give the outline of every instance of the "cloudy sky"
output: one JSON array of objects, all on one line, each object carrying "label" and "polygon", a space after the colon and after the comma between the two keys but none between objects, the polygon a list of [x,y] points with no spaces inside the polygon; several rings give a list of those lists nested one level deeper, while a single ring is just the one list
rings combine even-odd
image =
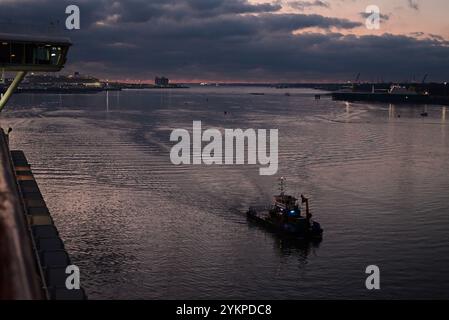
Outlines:
[{"label": "cloudy sky", "polygon": [[[14,30],[33,31],[45,29],[51,22],[63,29],[66,17],[65,9],[68,4],[77,4],[81,11],[81,30],[65,31],[74,43],[66,70],[92,74],[105,79],[151,80],[156,75],[164,75],[181,82],[198,81],[298,82],[317,81],[345,81],[353,79],[360,71],[362,80],[370,81],[380,79],[398,81],[421,79],[427,72],[431,81],[445,81],[449,80],[449,0],[315,0],[302,1],[292,0],[37,0],[0,0],[0,32]],[[367,5],[376,5],[382,10],[380,30],[369,30],[365,25]]]}]

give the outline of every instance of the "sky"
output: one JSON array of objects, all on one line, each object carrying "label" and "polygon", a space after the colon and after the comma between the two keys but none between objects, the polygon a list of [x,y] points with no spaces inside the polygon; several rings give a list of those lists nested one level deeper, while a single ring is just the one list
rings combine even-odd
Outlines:
[{"label": "sky", "polygon": [[[151,81],[157,74],[178,82],[320,82],[351,81],[360,73],[362,81],[405,81],[423,78],[427,73],[429,81],[449,81],[449,0],[277,0],[273,1],[257,0],[0,0],[0,32],[30,32],[53,33],[56,28],[73,42],[65,72],[77,71],[111,80],[130,80]],[[81,30],[64,30],[66,16],[65,7],[71,4],[79,5],[81,15]],[[367,29],[365,8],[370,5],[379,6],[381,17],[380,28],[375,30]]]}]

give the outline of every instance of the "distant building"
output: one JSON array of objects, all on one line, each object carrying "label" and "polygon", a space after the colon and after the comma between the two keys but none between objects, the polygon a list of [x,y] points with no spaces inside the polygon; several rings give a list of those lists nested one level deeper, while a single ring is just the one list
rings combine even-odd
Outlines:
[{"label": "distant building", "polygon": [[158,86],[168,86],[169,84],[169,79],[164,77],[156,77],[155,80],[155,85]]}]

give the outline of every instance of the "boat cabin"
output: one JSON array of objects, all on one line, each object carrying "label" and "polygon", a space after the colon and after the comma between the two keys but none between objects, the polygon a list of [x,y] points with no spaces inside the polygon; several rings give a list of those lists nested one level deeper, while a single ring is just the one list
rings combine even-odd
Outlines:
[{"label": "boat cabin", "polygon": [[292,209],[297,206],[297,201],[299,200],[294,197],[289,195],[280,194],[282,195],[275,196],[274,199],[274,204],[279,207],[285,209]]},{"label": "boat cabin", "polygon": [[298,199],[290,195],[280,194],[281,195],[274,196],[272,210],[271,208],[271,213],[275,215],[287,216],[288,217],[297,218],[301,216],[301,209],[299,208]]}]

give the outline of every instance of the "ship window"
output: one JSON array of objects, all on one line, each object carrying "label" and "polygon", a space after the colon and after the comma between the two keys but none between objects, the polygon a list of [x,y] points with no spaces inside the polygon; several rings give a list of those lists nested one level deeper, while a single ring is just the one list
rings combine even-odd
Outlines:
[{"label": "ship window", "polygon": [[64,58],[68,48],[64,45],[39,43],[25,42],[15,42],[0,40],[0,66],[3,65],[7,68],[11,67],[16,68],[21,66],[26,68],[26,66],[43,67],[39,69],[45,69],[49,68],[52,70],[56,67],[60,67],[65,62]]},{"label": "ship window", "polygon": [[58,64],[60,59],[61,53],[61,48],[59,47],[51,47],[50,52],[50,56],[51,64],[56,65]]},{"label": "ship window", "polygon": [[0,64],[6,64],[10,62],[10,47],[9,43],[5,42],[1,42],[0,45]]},{"label": "ship window", "polygon": [[38,46],[36,49],[36,63],[39,64],[50,64],[51,57],[50,54],[50,48],[46,46]]},{"label": "ship window", "polygon": [[10,60],[12,64],[22,64],[25,56],[25,45],[23,44],[12,43],[11,48]]},{"label": "ship window", "polygon": [[35,64],[35,54],[36,46],[32,44],[26,44],[25,47],[25,64]]}]

